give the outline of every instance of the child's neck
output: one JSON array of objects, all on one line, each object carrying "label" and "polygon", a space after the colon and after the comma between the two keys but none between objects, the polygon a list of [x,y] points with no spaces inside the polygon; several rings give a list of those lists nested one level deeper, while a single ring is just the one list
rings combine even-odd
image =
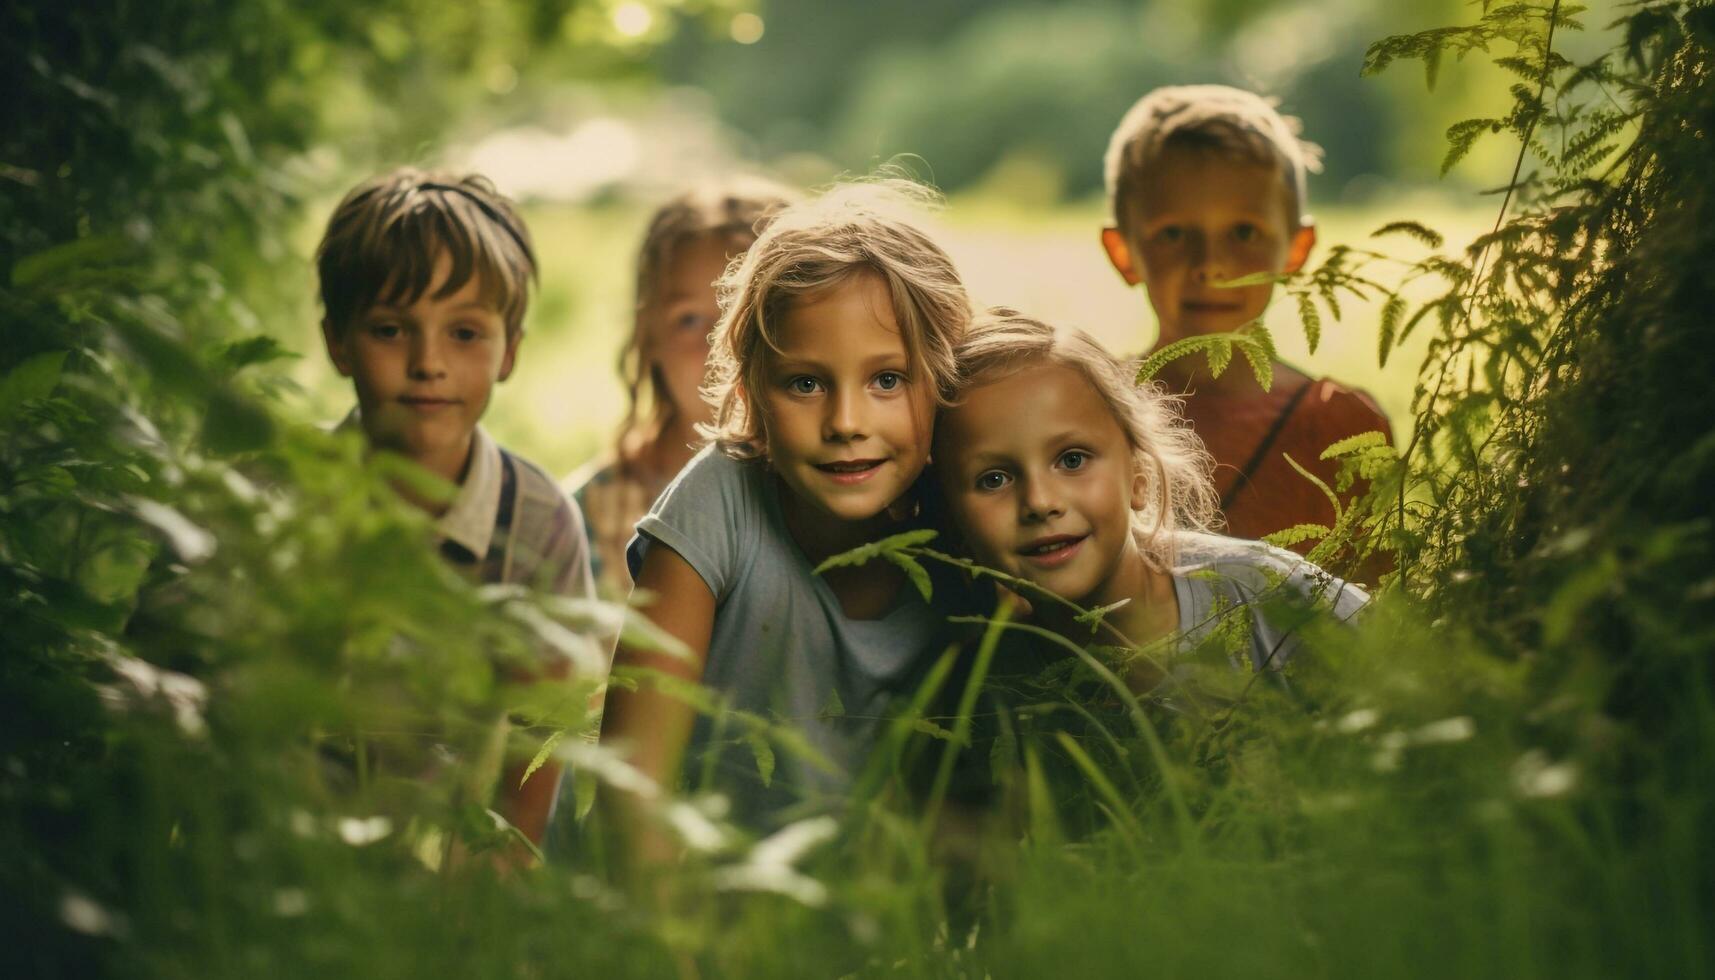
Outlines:
[{"label": "child's neck", "polygon": [[1038,603],[1045,626],[1075,641],[1114,644],[1118,639],[1116,632],[1132,644],[1142,646],[1175,632],[1179,626],[1178,603],[1170,574],[1152,567],[1134,542],[1129,544],[1113,574],[1081,604],[1090,610],[1126,601],[1124,605],[1105,616],[1103,621],[1112,629],[1100,629],[1092,636],[1088,624],[1078,623],[1072,611],[1053,603]]},{"label": "child's neck", "polygon": [[[467,476],[474,449],[474,434],[466,436],[461,445],[441,452],[410,456],[412,463],[460,488]],[[408,481],[392,481],[393,489],[408,503],[435,518],[443,516],[450,508],[456,493],[445,498],[423,494]]]},{"label": "child's neck", "polygon": [[856,521],[832,519],[824,514],[812,512],[810,507],[781,482],[779,489],[782,510],[788,532],[799,547],[812,562],[818,564],[824,560],[880,538],[897,529],[900,523],[885,511],[868,520]]},{"label": "child's neck", "polygon": [[[779,484],[782,511],[788,533],[813,566],[829,558],[878,539],[898,529],[900,522],[885,512],[865,521],[831,520],[824,514],[815,513],[783,484]],[[872,562],[861,566],[828,569],[822,576],[838,600],[845,615],[854,620],[880,619],[895,606],[904,583],[903,573],[885,562]]]},{"label": "child's neck", "polygon": [[645,454],[651,475],[655,480],[664,483],[682,470],[695,454],[700,437],[696,430],[696,421],[675,412],[663,425]]}]

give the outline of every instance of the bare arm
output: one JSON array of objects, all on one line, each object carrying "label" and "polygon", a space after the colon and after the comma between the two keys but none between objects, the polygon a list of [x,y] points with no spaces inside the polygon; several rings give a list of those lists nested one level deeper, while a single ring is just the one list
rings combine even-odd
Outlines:
[{"label": "bare arm", "polygon": [[[614,657],[614,668],[647,668],[694,683],[702,680],[714,619],[716,599],[703,579],[677,552],[658,542],[651,542],[633,589],[652,593],[656,597],[644,613],[654,625],[682,642],[691,652],[688,659],[620,645]],[[644,682],[635,690],[613,687],[607,693],[601,733],[602,745],[624,747],[631,764],[668,791],[674,786],[695,719],[694,708]],[[672,842],[655,827],[636,795],[605,786],[598,797],[606,827],[620,839],[628,863],[647,865],[672,858]]]}]

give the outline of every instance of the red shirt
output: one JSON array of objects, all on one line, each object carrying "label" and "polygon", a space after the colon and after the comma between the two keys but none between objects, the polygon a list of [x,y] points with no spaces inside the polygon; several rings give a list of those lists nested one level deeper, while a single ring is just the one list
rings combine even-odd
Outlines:
[{"label": "red shirt", "polygon": [[[1215,487],[1223,502],[1228,534],[1253,539],[1306,522],[1331,526],[1336,518],[1331,505],[1319,487],[1296,472],[1284,457],[1288,456],[1334,488],[1338,462],[1319,458],[1326,446],[1350,436],[1380,430],[1392,441],[1391,425],[1371,396],[1324,378],[1294,387],[1278,387],[1257,397],[1185,396],[1186,415],[1216,461]],[[1281,423],[1246,479],[1240,475],[1277,423]],[[1361,482],[1342,495],[1342,503],[1364,492]],[[1292,546],[1305,553],[1318,542],[1314,539]]]}]

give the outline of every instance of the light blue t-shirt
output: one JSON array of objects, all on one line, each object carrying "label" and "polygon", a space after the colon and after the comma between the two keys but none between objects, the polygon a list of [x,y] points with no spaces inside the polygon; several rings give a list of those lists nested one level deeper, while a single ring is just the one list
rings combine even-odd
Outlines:
[{"label": "light blue t-shirt", "polygon": [[1185,646],[1194,646],[1215,631],[1228,610],[1236,614],[1241,606],[1249,619],[1248,656],[1254,669],[1279,669],[1291,658],[1298,645],[1296,629],[1310,608],[1321,610],[1339,620],[1349,620],[1369,599],[1363,590],[1334,576],[1295,553],[1256,541],[1204,533],[1180,532],[1174,538],[1177,555],[1171,574],[1179,607],[1179,630]]},{"label": "light blue t-shirt", "polygon": [[756,751],[739,723],[712,724],[707,716],[698,719],[685,760],[686,784],[698,788],[717,788],[731,796],[739,820],[754,824],[800,801],[833,802],[863,768],[890,702],[913,689],[925,669],[957,634],[944,620],[958,609],[958,577],[934,572],[936,610],[906,584],[891,612],[877,620],[854,620],[845,615],[834,593],[788,533],[781,507],[782,486],[763,461],[735,461],[710,447],[700,452],[658,498],[627,549],[627,562],[635,578],[647,549],[658,541],[676,551],[706,583],[717,602],[703,684],[731,707],[795,727],[832,768],[819,767],[773,741],[774,770],[764,786]]}]

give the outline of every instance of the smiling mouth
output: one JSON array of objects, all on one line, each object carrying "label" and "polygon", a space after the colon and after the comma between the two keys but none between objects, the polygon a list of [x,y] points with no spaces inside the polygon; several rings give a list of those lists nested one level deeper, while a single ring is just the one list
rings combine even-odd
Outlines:
[{"label": "smiling mouth", "polygon": [[1017,554],[1032,564],[1041,567],[1056,567],[1069,561],[1080,549],[1088,535],[1051,535],[1036,540],[1017,550]]},{"label": "smiling mouth", "polygon": [[833,481],[844,484],[853,484],[862,482],[874,474],[886,460],[880,459],[839,461],[814,464],[814,468],[825,474]]}]

